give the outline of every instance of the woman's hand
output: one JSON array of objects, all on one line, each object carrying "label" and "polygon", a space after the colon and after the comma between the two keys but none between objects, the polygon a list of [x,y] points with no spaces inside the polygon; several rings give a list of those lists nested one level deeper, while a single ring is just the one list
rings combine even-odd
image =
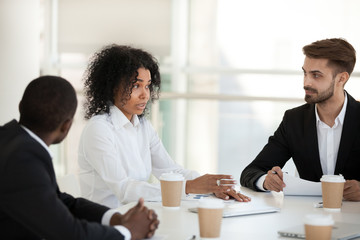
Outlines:
[{"label": "woman's hand", "polygon": [[231,175],[220,175],[206,174],[204,175],[199,177],[195,179],[186,181],[186,194],[193,193],[201,194],[216,193],[226,192],[229,191],[235,186],[236,182]]},{"label": "woman's hand", "polygon": [[239,192],[237,192],[233,189],[229,190],[231,191],[220,193],[215,193],[216,197],[226,200],[230,200],[228,199],[233,198],[236,200],[240,202],[247,202],[251,201],[251,198],[245,195],[244,195]]},{"label": "woman's hand", "polygon": [[193,193],[202,194],[206,194],[213,193],[219,198],[226,200],[233,198],[238,201],[243,202],[247,202],[252,200],[248,197],[235,191],[234,189],[236,182],[231,175],[211,174],[206,174],[204,175],[192,180],[188,180],[186,183],[186,194]]}]

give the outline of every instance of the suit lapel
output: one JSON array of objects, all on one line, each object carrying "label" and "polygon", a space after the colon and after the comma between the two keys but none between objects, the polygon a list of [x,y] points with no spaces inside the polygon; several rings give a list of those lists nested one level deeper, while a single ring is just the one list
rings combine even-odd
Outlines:
[{"label": "suit lapel", "polygon": [[[318,143],[315,112],[315,105],[311,104],[305,113],[304,120],[304,137],[306,144],[306,148],[304,148],[308,151],[306,155],[306,156],[310,158],[313,165],[314,171],[316,176],[314,177],[320,179],[323,174],[320,161]],[[310,166],[305,166],[308,167],[312,167]]]},{"label": "suit lapel", "polygon": [[360,118],[359,114],[356,110],[356,105],[357,103],[355,99],[353,98],[347,93],[348,99],[344,121],[343,126],[340,143],[338,153],[335,170],[335,174],[341,174],[345,166],[346,160],[349,157],[350,151],[352,147],[352,143],[355,141],[356,135],[354,132],[358,132],[357,127],[358,129],[358,119]]}]

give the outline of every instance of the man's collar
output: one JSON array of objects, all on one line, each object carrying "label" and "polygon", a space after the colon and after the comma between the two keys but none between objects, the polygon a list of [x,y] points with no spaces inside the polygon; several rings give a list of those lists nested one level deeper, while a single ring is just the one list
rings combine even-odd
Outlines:
[{"label": "man's collar", "polygon": [[50,149],[45,143],[45,142],[29,129],[24,126],[20,124],[21,127],[35,140],[46,149],[46,150],[49,154],[51,158],[53,158],[53,154],[50,150]]}]

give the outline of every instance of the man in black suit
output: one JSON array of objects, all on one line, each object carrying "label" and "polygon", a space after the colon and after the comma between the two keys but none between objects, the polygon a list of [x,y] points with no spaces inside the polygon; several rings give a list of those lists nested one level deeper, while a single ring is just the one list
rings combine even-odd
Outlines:
[{"label": "man in black suit", "polygon": [[60,192],[56,182],[52,161],[51,153],[48,146],[61,142],[66,136],[71,126],[77,105],[77,101],[75,91],[69,82],[62,78],[51,76],[45,76],[33,80],[27,87],[19,105],[20,117],[19,123],[15,119],[0,127],[0,233],[1,239],[57,239],[61,240],[80,239],[140,239],[152,236],[159,222],[155,213],[145,207],[141,198],[136,206],[123,215],[106,207],[81,198],[75,198],[65,193]]},{"label": "man in black suit", "polygon": [[303,65],[305,98],[306,104],[296,108],[286,111],[282,121],[278,128],[260,153],[244,170],[241,175],[240,181],[242,185],[257,191],[282,191],[285,186],[281,169],[290,158],[292,158],[298,171],[300,178],[318,182],[323,174],[342,174],[347,180],[345,184],[343,197],[347,200],[360,201],[360,104],[343,89],[352,72],[356,61],[355,49],[346,41],[342,39],[326,39],[315,42],[304,47],[305,60]]}]

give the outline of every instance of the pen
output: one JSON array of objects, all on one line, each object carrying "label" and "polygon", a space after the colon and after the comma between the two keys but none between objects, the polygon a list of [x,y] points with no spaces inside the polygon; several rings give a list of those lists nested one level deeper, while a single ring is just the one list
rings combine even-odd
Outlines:
[{"label": "pen", "polygon": [[[276,171],[272,171],[272,174],[277,174],[277,172]],[[289,173],[287,172],[282,172],[287,174]]]}]

